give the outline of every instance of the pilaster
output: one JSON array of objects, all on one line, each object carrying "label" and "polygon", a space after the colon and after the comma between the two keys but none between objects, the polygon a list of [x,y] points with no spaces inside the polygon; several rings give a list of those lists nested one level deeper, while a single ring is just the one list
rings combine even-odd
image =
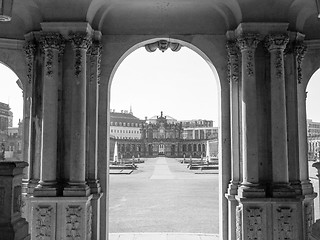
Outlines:
[{"label": "pilaster", "polygon": [[272,195],[275,197],[285,197],[285,195],[293,195],[294,193],[293,189],[289,188],[288,158],[287,135],[286,95],[285,90],[284,63],[284,50],[289,40],[287,33],[280,33],[278,34],[271,34],[266,37],[265,42],[266,47],[270,53],[270,83],[271,119],[271,135],[272,157]]},{"label": "pilaster", "polygon": [[238,202],[235,197],[237,195],[238,189],[240,182],[240,168],[241,148],[240,139],[241,137],[239,129],[240,129],[241,125],[239,117],[240,117],[240,94],[239,90],[241,82],[239,69],[240,61],[239,59],[240,53],[235,40],[232,38],[227,42],[228,64],[228,77],[230,85],[230,115],[231,119],[230,123],[231,127],[231,179],[226,196],[228,200],[228,219],[229,217],[228,226],[228,239],[236,239],[236,232],[233,230],[236,229],[236,207],[238,206]]},{"label": "pilaster", "polygon": [[70,39],[73,48],[74,72],[74,79],[72,91],[72,100],[71,104],[72,106],[71,110],[72,114],[71,119],[71,129],[70,150],[71,154],[69,179],[68,186],[64,188],[63,195],[66,196],[88,196],[90,190],[85,180],[86,152],[86,116],[87,112],[86,105],[87,84],[86,73],[87,49],[92,45],[92,35],[86,32],[76,32],[70,34]]},{"label": "pilaster", "polygon": [[40,184],[35,188],[34,195],[37,196],[54,196],[58,195],[57,178],[56,174],[57,170],[57,144],[58,140],[57,136],[58,128],[58,96],[59,74],[59,52],[64,44],[61,35],[58,33],[50,33],[48,32],[43,34],[40,41],[44,52],[44,65],[43,90],[43,98],[42,113],[43,117],[42,121],[41,162]]},{"label": "pilaster", "polygon": [[242,103],[241,108],[241,121],[242,143],[243,177],[239,192],[240,196],[246,197],[265,196],[264,190],[259,184],[258,137],[258,124],[256,119],[257,109],[256,75],[255,74],[255,50],[260,40],[259,35],[254,33],[243,33],[236,39],[241,52],[241,74],[242,72],[241,99]]}]

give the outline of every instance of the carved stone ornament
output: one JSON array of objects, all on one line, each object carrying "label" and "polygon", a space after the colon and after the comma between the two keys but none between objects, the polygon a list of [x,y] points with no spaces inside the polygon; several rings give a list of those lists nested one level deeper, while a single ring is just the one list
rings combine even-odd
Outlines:
[{"label": "carved stone ornament", "polygon": [[264,238],[262,227],[262,214],[263,210],[260,208],[248,208],[247,211],[247,238],[245,239],[251,240],[255,240],[260,239],[258,240],[263,240]]},{"label": "carved stone ornament", "polygon": [[28,82],[31,83],[32,79],[33,71],[34,57],[36,50],[36,45],[34,41],[33,40],[31,41],[27,41],[24,46],[25,56],[26,54],[27,66],[27,74]]},{"label": "carved stone ornament", "polygon": [[310,204],[306,204],[305,207],[305,211],[306,227],[306,239],[309,239],[309,237],[311,233],[311,227],[314,222],[314,220],[313,215],[314,217],[313,210],[313,206],[310,202]]},{"label": "carved stone ornament", "polygon": [[244,53],[245,55],[245,61],[247,62],[242,63],[245,65],[247,74],[249,76],[253,76],[254,74],[254,56],[255,50],[257,46],[260,41],[259,36],[258,34],[248,33],[246,34],[244,34],[237,39],[237,43],[243,55]]},{"label": "carved stone ornament", "polygon": [[[70,36],[70,40],[74,49],[75,60],[74,67],[75,71],[75,75],[77,78],[82,71],[82,62],[85,61],[85,51],[86,51],[91,47],[92,41],[92,36],[85,32],[78,32],[76,33],[71,33]],[[84,54],[81,53],[84,51]]]},{"label": "carved stone ornament", "polygon": [[50,206],[42,206],[40,207],[36,207],[35,210],[35,217],[36,215],[35,224],[35,239],[38,240],[51,239],[52,235],[52,231],[54,231],[54,229],[52,229],[52,218],[53,208]]},{"label": "carved stone ornament", "polygon": [[163,52],[167,50],[169,47],[172,51],[176,52],[180,50],[182,46],[181,44],[167,41],[168,40],[161,40],[159,41],[145,45],[145,48],[148,52],[152,52],[156,51],[157,48],[161,51]]},{"label": "carved stone ornament", "polygon": [[293,221],[292,214],[293,210],[290,208],[286,208],[280,207],[282,208],[278,208],[276,212],[277,216],[278,228],[278,240],[292,240],[294,239],[293,226]]},{"label": "carved stone ornament", "polygon": [[306,45],[301,42],[297,42],[294,47],[294,53],[296,58],[297,70],[297,79],[299,84],[301,83],[302,79],[302,62],[304,58],[305,53],[307,49]]},{"label": "carved stone ornament", "polygon": [[80,240],[82,239],[81,232],[81,214],[82,208],[79,206],[70,206],[66,208],[66,239],[69,240]]},{"label": "carved stone ornament", "polygon": [[242,208],[241,206],[237,206],[236,209],[236,240],[242,240]]},{"label": "carved stone ornament", "polygon": [[87,209],[87,239],[91,239],[92,233],[92,206],[90,205]]},{"label": "carved stone ornament", "polygon": [[[97,74],[96,79],[97,77],[97,83],[98,85],[100,81],[101,69],[101,60],[102,50],[102,46],[100,41],[95,40],[92,42],[91,51],[91,68],[95,68],[95,67],[97,68],[92,70],[94,71],[91,71],[90,82],[94,84],[94,80],[95,74]],[[95,71],[96,69],[96,72]]]},{"label": "carved stone ornament", "polygon": [[255,50],[257,46],[260,41],[259,36],[258,34],[251,33],[247,33],[242,35],[238,38],[237,39],[237,43],[241,51],[248,50]]},{"label": "carved stone ornament", "polygon": [[46,32],[48,33],[43,33],[40,40],[41,45],[44,51],[45,57],[45,65],[46,71],[45,71],[47,76],[52,76],[53,72],[53,66],[54,62],[53,61],[54,55],[53,51],[56,50],[58,51],[58,54],[62,52],[62,50],[60,50],[64,48],[64,40],[61,34],[53,32]]},{"label": "carved stone ornament", "polygon": [[239,79],[239,50],[237,46],[236,41],[228,41],[226,46],[228,55],[228,79],[230,83],[231,79],[233,81],[238,81]]},{"label": "carved stone ornament", "polygon": [[289,38],[287,34],[283,33],[279,34],[272,34],[268,35],[265,39],[265,45],[266,47],[269,51],[275,49],[280,49],[284,50],[285,49],[288,42],[289,42]]},{"label": "carved stone ornament", "polygon": [[273,62],[275,70],[276,70],[276,77],[278,78],[282,78],[284,69],[283,66],[283,60],[284,50],[289,42],[289,38],[287,34],[271,34],[266,37],[265,41],[265,45],[267,49],[271,52],[275,51],[275,61]]}]

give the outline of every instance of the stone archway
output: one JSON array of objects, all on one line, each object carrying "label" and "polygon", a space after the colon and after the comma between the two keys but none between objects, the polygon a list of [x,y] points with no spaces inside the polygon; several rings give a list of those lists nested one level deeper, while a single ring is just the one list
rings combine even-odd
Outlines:
[{"label": "stone archway", "polygon": [[[219,138],[223,142],[219,145],[219,161],[220,167],[219,182],[221,191],[219,195],[220,212],[219,216],[220,228],[220,232],[219,232],[221,239],[226,239],[228,228],[228,205],[227,200],[224,195],[227,189],[230,179],[231,170],[230,165],[230,137],[229,114],[229,87],[225,70],[226,64],[226,56],[223,48],[221,49],[218,42],[210,43],[203,39],[194,42],[189,40],[186,36],[180,36],[176,38],[158,37],[145,39],[145,37],[135,37],[127,39],[127,45],[122,45],[121,50],[116,47],[115,49],[110,48],[117,39],[113,39],[112,43],[105,42],[103,50],[105,52],[113,52],[115,56],[111,53],[111,59],[114,61],[111,68],[109,64],[104,66],[104,62],[102,58],[102,67],[101,81],[107,80],[107,86],[103,86],[103,82],[99,88],[103,88],[106,96],[110,96],[110,90],[113,77],[118,67],[126,56],[127,56],[136,49],[145,45],[151,51],[155,50],[155,48],[164,49],[169,48],[178,49],[178,44],[189,48],[197,53],[208,63],[214,74],[217,82],[218,80],[219,104],[220,117],[219,121],[220,131]],[[107,98],[108,105],[104,106],[100,106],[99,109],[110,109],[110,97]],[[215,52],[209,51],[210,47],[218,50]]]}]

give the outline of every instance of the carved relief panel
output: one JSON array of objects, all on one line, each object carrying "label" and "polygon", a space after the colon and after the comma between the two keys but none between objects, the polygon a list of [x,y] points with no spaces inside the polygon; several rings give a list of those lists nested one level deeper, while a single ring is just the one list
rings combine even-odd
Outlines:
[{"label": "carved relief panel", "polygon": [[263,219],[262,215],[263,209],[261,208],[247,208],[247,223],[246,230],[247,239],[252,240],[262,240],[264,239],[263,228]]},{"label": "carved relief panel", "polygon": [[36,240],[46,240],[53,239],[55,238],[54,233],[55,226],[53,225],[54,223],[54,211],[52,207],[50,206],[37,206],[36,208],[35,206],[34,217],[35,219],[34,224],[35,222],[34,231],[34,235]]},{"label": "carved relief panel", "polygon": [[69,240],[79,240],[83,239],[82,236],[82,231],[81,227],[82,208],[79,206],[70,206],[66,208],[66,239]]},{"label": "carved relief panel", "polygon": [[292,240],[294,239],[293,224],[293,218],[292,214],[293,210],[292,208],[279,207],[276,211],[277,229],[277,239],[280,240]]}]

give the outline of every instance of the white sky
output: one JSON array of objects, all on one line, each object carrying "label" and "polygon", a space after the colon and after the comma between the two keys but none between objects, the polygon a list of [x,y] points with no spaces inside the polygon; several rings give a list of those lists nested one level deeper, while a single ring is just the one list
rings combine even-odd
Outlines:
[{"label": "white sky", "polygon": [[138,49],[125,58],[115,73],[111,87],[111,109],[115,109],[118,113],[122,110],[129,110],[131,105],[134,115],[140,119],[149,118],[155,115],[159,115],[162,110],[164,115],[168,115],[178,120],[204,119],[209,120],[215,120],[214,125],[218,125],[218,106],[217,83],[213,73],[209,66],[203,58],[192,50],[184,46],[179,52],[173,52],[169,49],[164,53],[158,50],[154,52],[150,53],[143,48]]},{"label": "white sky", "polygon": [[10,105],[11,110],[13,113],[13,127],[14,127],[18,126],[19,118],[22,120],[23,114],[23,98],[22,91],[16,83],[18,79],[18,78],[14,72],[9,68],[2,64],[0,64],[0,102],[6,103]]},{"label": "white sky", "polygon": [[309,82],[307,88],[307,97],[306,101],[307,111],[307,118],[312,120],[316,122],[320,122],[320,104],[319,106],[320,100],[320,70],[319,70],[314,73]]}]

